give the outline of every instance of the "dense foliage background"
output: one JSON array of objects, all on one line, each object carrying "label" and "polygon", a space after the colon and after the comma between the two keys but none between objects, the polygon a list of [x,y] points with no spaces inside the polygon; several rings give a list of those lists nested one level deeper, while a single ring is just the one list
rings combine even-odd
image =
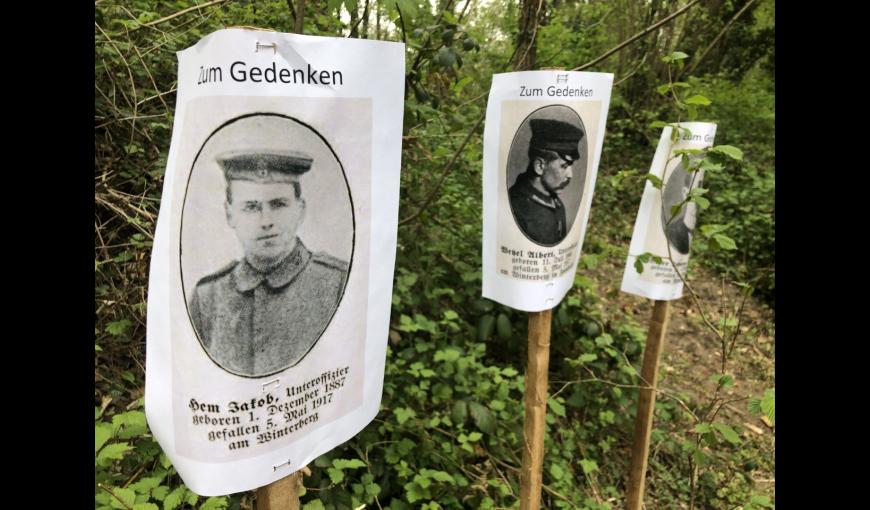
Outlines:
[{"label": "dense foliage background", "polygon": [[[389,39],[408,43],[400,219],[390,338],[381,414],[360,435],[314,462],[303,500],[306,508],[503,508],[517,505],[521,459],[526,315],[480,298],[482,118],[492,73],[510,71],[518,38],[519,5],[509,0],[364,1],[333,0],[305,3],[305,34]],[[647,317],[618,308],[603,279],[620,279],[644,180],[660,131],[650,123],[685,118],[685,113],[656,90],[661,84],[679,80],[712,101],[699,118],[718,122],[717,143],[740,147],[745,157],[706,177],[710,207],[701,213],[701,224],[724,225],[737,250],[718,250],[699,235],[693,246],[692,278],[752,284],[764,324],[740,332],[739,345],[753,346],[760,336],[773,336],[775,255],[774,0],[709,0],[701,2],[549,0],[540,13],[535,67],[580,67],[691,3],[687,10],[586,70],[613,72],[616,79],[589,226],[574,289],[554,313],[544,499],[545,508],[621,509]],[[209,1],[108,0],[95,2],[95,506],[100,509],[254,508],[251,493],[203,499],[188,491],[149,434],[142,410],[148,261],[173,123],[176,53],[212,31],[229,26],[252,26],[288,32],[294,27],[293,1]],[[703,391],[689,391],[658,400],[647,492],[648,508],[773,508],[773,486],[758,483],[753,473],[773,474],[772,433],[748,434],[737,415],[717,414],[725,401],[705,400]],[[748,407],[773,421],[773,389],[753,395]],[[726,371],[705,382],[718,392],[747,371]],[[689,55],[678,70],[661,59],[677,50]],[[762,369],[763,388],[773,388],[772,372]],[[746,410],[746,398],[733,404]]]}]

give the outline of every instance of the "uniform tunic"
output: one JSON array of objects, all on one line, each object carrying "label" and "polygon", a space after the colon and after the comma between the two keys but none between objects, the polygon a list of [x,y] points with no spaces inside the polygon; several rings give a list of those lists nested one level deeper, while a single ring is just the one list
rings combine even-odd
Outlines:
[{"label": "uniform tunic", "polygon": [[348,270],[348,263],[325,254],[313,254],[298,239],[296,247],[278,266],[268,273],[260,273],[243,260],[234,262],[225,268],[200,280],[197,284],[190,302],[190,315],[203,346],[213,360],[224,368],[239,375],[252,376],[265,376],[296,364],[311,349],[325,329],[337,307],[345,286]]},{"label": "uniform tunic", "polygon": [[528,238],[541,245],[554,245],[563,240],[567,233],[565,208],[559,197],[555,194],[550,195],[544,194],[534,188],[527,173],[522,173],[509,191],[510,204],[516,223]]}]

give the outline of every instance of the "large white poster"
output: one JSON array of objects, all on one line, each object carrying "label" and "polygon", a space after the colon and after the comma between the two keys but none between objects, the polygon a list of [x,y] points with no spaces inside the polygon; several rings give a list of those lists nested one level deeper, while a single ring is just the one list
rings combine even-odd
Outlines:
[{"label": "large white poster", "polygon": [[540,311],[553,308],[562,300],[572,285],[584,238],[603,141],[613,79],[613,74],[560,71],[528,71],[494,75],[489,97],[484,135],[483,176],[483,296],[523,311]]},{"label": "large white poster", "polygon": [[[697,216],[697,204],[686,201],[690,190],[699,187],[703,180],[703,169],[685,168],[683,154],[675,151],[704,149],[713,145],[716,129],[715,123],[685,122],[679,124],[682,130],[676,140],[672,140],[673,128],[669,126],[664,128],[649,172],[661,180],[662,186],[658,190],[650,181],[646,182],[634,228],[621,288],[625,292],[656,300],[672,300],[682,297],[683,282],[679,275],[685,276],[688,265],[690,243]],[[638,257],[647,254],[660,258],[661,262],[651,259],[642,262],[643,271],[639,273],[635,267]],[[691,160],[697,155],[687,154],[692,168]],[[675,213],[675,206],[680,206]]]},{"label": "large white poster", "polygon": [[149,285],[145,408],[151,430],[189,488],[202,496],[220,495],[253,489],[287,476],[360,431],[378,413],[382,389],[396,243],[404,85],[404,45],[390,42],[315,37],[238,29],[217,31],[179,54],[178,99],[161,205],[153,247]]}]

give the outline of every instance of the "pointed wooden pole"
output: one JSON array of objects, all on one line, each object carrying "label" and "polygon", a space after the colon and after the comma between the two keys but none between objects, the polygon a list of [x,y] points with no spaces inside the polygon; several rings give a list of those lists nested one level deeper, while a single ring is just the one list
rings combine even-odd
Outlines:
[{"label": "pointed wooden pole", "polygon": [[626,510],[642,510],[645,485],[645,476],[648,464],[648,458],[656,395],[657,378],[660,360],[670,313],[670,301],[656,300],[650,324],[642,363],[641,378],[643,387],[640,391],[632,447],[632,453],[627,490],[626,505]]},{"label": "pointed wooden pole", "polygon": [[541,312],[529,312],[528,355],[528,364],[525,380],[525,415],[523,441],[524,439],[521,477],[520,510],[539,510],[541,501],[542,478],[547,397],[549,354],[551,330],[552,310],[546,310]]},{"label": "pointed wooden pole", "polygon": [[278,480],[266,486],[257,489],[257,510],[300,510],[299,489],[302,485],[303,477],[303,469],[283,478]]}]

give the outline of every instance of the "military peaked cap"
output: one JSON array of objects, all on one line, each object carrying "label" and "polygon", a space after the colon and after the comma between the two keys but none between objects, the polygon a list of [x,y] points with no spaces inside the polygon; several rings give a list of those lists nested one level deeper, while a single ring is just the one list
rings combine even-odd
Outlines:
[{"label": "military peaked cap", "polygon": [[282,182],[293,182],[298,180],[298,176],[310,170],[313,160],[309,155],[296,151],[260,150],[243,150],[239,151],[232,151],[221,154],[215,158],[223,170],[227,181],[234,180],[246,180],[263,183]]},{"label": "military peaked cap", "polygon": [[530,148],[534,149],[554,151],[565,157],[569,157],[573,160],[579,158],[578,144],[584,134],[579,128],[569,123],[561,121],[549,119],[531,119],[530,124],[532,132],[532,136],[530,144]]}]

